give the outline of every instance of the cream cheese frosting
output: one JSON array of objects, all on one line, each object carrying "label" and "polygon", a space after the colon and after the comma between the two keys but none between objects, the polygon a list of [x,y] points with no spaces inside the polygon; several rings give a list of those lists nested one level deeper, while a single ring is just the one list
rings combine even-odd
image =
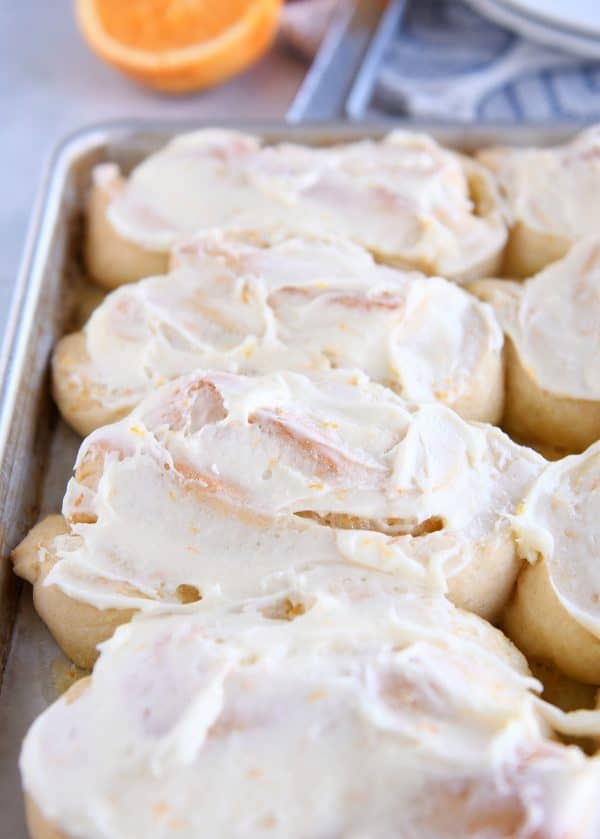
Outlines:
[{"label": "cream cheese frosting", "polygon": [[481,159],[489,162],[495,172],[501,192],[505,198],[513,222],[523,221],[527,226],[574,242],[584,236],[597,234],[600,213],[600,126],[594,126],[580,134],[566,145],[548,148],[517,148],[489,150],[481,154]]},{"label": "cream cheese frosting", "polygon": [[211,227],[259,229],[272,238],[291,233],[342,235],[355,240],[386,262],[417,267],[428,273],[467,279],[479,265],[500,254],[507,236],[501,213],[495,207],[495,187],[485,168],[441,147],[428,136],[397,131],[380,141],[369,140],[321,148],[284,143],[265,147],[258,138],[231,131],[209,129],[179,136],[135,168],[125,181],[114,164],[103,164],[95,170],[95,186],[111,195],[107,218],[122,237],[150,251],[167,251],[189,235]]},{"label": "cream cheese frosting", "polygon": [[585,400],[600,400],[600,237],[594,236],[583,240],[573,247],[567,256],[547,268],[520,286],[509,284],[504,292],[500,284],[495,286],[491,300],[502,327],[512,340],[524,367],[540,386],[553,394]]},{"label": "cream cheese frosting", "polygon": [[332,837],[381,839],[461,837],[543,839],[591,839],[599,834],[600,814],[597,798],[600,763],[548,739],[551,731],[523,658],[498,631],[474,616],[459,612],[443,599],[410,595],[401,598],[320,596],[304,599],[293,620],[276,620],[249,611],[199,610],[195,614],[134,620],[107,642],[87,684],[59,700],[38,718],[25,738],[20,763],[24,789],[48,821],[71,838],[101,839],[223,837]]},{"label": "cream cheese frosting", "polygon": [[171,274],[148,279],[115,290],[93,314],[85,328],[86,362],[72,366],[59,360],[58,375],[66,377],[70,392],[88,391],[92,383],[104,404],[117,411],[131,409],[143,395],[160,383],[200,367],[235,372],[265,373],[284,368],[309,372],[337,367],[357,368],[414,401],[443,401],[471,419],[489,419],[499,406],[489,392],[499,388],[502,375],[502,332],[491,309],[448,281],[377,265],[367,251],[345,240],[293,238],[265,248],[240,236],[213,231],[199,235],[176,252]]},{"label": "cream cheese frosting", "polygon": [[[96,606],[154,611],[175,608],[193,592],[200,597],[246,598],[279,592],[302,576],[337,566],[353,577],[374,568],[395,583],[443,591],[465,572],[469,591],[484,583],[510,590],[516,572],[510,518],[546,461],[534,452],[517,445],[495,427],[467,423],[451,410],[438,404],[413,406],[359,373],[338,370],[312,378],[291,372],[254,377],[198,372],[171,382],[148,396],[128,418],[93,432],[82,444],[62,508],[71,532],[55,539],[53,552],[57,560],[43,584],[56,585],[67,595]],[[493,575],[500,564],[509,565],[508,579],[498,584]]]},{"label": "cream cheese frosting", "polygon": [[548,466],[534,484],[519,514],[514,518],[514,527],[519,539],[520,550],[531,563],[544,560],[552,587],[561,604],[576,621],[595,636],[600,639],[600,441],[581,454],[567,457]]}]

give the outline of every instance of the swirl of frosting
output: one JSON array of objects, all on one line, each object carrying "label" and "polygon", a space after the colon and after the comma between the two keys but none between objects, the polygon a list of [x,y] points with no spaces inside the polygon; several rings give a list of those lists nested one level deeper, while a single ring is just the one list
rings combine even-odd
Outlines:
[{"label": "swirl of frosting", "polygon": [[133,620],[106,644],[91,677],[76,685],[36,720],[25,739],[20,764],[31,825],[51,826],[67,837],[85,836],[91,839],[179,836],[299,838],[333,836],[391,839],[416,835],[424,839],[534,837],[591,839],[598,835],[600,762],[549,740],[550,728],[523,659],[499,632],[476,617],[454,610],[445,599],[410,595],[397,599],[357,595],[353,597],[299,596],[292,619],[209,607],[194,614]]},{"label": "swirl of frosting", "polygon": [[[122,287],[108,296],[93,314],[82,335],[68,337],[59,344],[54,357],[54,390],[63,414],[84,432],[126,413],[157,384],[198,368],[258,373],[287,369],[309,372],[337,367],[359,368],[412,401],[442,401],[471,419],[497,421],[503,394],[502,333],[490,308],[450,282],[377,265],[369,253],[345,240],[295,238],[264,248],[245,239],[215,231],[199,235],[176,252],[172,273]],[[85,409],[92,410],[92,419],[82,415]],[[93,413],[94,399],[102,408]]]},{"label": "swirl of frosting", "polygon": [[213,226],[260,230],[271,238],[297,233],[347,236],[375,254],[382,261],[462,280],[489,274],[497,265],[506,240],[506,228],[498,207],[494,183],[484,166],[445,149],[425,135],[395,132],[380,141],[366,140],[345,145],[313,147],[284,143],[264,147],[260,139],[234,132],[214,129],[179,136],[157,153],[146,159],[124,180],[114,164],[97,167],[94,186],[108,196],[107,220],[123,239],[150,251],[165,252],[190,235]]},{"label": "swirl of frosting", "polygon": [[[496,427],[466,423],[452,411],[438,404],[413,406],[360,374],[339,370],[310,379],[294,372],[251,378],[224,373],[197,373],[175,380],[154,392],[126,419],[96,431],[83,442],[62,508],[70,531],[54,540],[52,552],[56,561],[42,585],[59,587],[66,595],[99,607],[152,611],[177,608],[182,591],[204,597],[248,598],[280,590],[308,569],[338,565],[353,575],[368,567],[407,585],[448,591],[455,601],[485,615],[496,615],[508,597],[518,569],[510,518],[546,461],[534,452],[516,445]],[[19,572],[35,580],[32,568]]]}]

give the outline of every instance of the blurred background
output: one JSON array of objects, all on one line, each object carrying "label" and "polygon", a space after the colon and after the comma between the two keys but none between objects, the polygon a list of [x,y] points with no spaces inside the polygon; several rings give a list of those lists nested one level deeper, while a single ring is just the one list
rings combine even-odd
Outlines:
[{"label": "blurred background", "polygon": [[[96,121],[133,118],[211,121],[350,119],[355,120],[458,120],[467,122],[590,121],[600,119],[600,0],[388,0],[204,0],[23,0],[0,4],[0,86],[0,149],[5,199],[0,203],[0,336],[4,328],[36,190],[51,149],[69,132]],[[177,73],[168,67],[165,54],[176,55]]]}]

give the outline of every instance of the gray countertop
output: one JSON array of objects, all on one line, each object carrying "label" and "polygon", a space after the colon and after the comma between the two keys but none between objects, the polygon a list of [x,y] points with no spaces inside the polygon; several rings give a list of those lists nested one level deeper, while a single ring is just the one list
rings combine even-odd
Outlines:
[{"label": "gray countertop", "polygon": [[248,72],[224,85],[198,94],[179,97],[167,97],[139,87],[100,62],[83,43],[74,23],[71,1],[67,0],[22,0],[0,3],[0,159],[2,163],[4,189],[0,206],[0,340],[3,333],[23,248],[29,217],[44,165],[57,141],[73,129],[95,122],[128,117],[206,119],[282,118],[293,97],[306,67],[282,46],[276,45],[267,56]]}]

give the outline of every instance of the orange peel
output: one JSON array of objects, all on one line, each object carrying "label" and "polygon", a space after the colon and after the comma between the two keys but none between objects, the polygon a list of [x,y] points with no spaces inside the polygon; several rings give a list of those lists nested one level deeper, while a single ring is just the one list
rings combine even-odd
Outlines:
[{"label": "orange peel", "polygon": [[177,93],[203,88],[220,83],[245,69],[261,57],[268,48],[276,33],[282,0],[190,0],[76,0],[75,7],[78,25],[90,48],[103,60],[140,82],[161,91]]}]

